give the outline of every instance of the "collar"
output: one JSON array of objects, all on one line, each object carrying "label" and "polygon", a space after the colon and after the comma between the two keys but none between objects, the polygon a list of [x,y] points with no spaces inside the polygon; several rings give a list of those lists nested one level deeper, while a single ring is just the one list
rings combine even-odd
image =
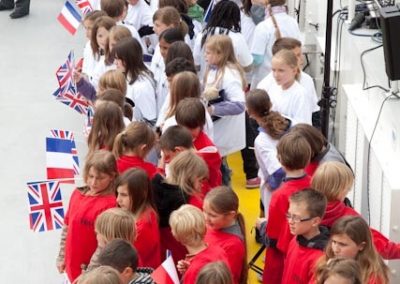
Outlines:
[{"label": "collar", "polygon": [[[286,6],[282,5],[283,6],[275,6],[271,7],[272,13],[272,14],[283,13],[287,13],[287,9]],[[271,15],[270,16],[270,12],[269,8],[270,6],[269,4],[265,10],[265,19],[269,18]]]},{"label": "collar", "polygon": [[296,177],[287,177],[283,178],[283,182],[286,182],[294,180],[299,180],[305,177],[306,177],[307,174],[305,172],[303,175]]},{"label": "collar", "polygon": [[296,239],[300,246],[322,250],[324,250],[328,242],[329,238],[329,232],[328,228],[323,226],[319,226],[320,234],[308,240],[301,235],[297,235]]}]

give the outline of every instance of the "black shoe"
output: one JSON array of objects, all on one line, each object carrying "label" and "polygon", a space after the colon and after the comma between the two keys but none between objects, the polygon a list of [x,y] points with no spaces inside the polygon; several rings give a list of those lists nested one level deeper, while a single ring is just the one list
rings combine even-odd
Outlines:
[{"label": "black shoe", "polygon": [[15,9],[14,8],[14,6],[5,6],[5,5],[0,3],[0,11],[9,10]]},{"label": "black shoe", "polygon": [[25,11],[16,9],[15,11],[10,14],[10,18],[15,19],[23,17],[28,15],[29,13],[29,11]]}]

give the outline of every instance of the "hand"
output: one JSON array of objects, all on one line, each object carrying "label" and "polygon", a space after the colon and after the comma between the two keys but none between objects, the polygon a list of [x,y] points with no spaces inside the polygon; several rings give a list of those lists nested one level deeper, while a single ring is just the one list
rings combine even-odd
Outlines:
[{"label": "hand", "polygon": [[256,228],[259,229],[260,229],[262,223],[265,222],[266,222],[266,218],[257,218],[256,223]]},{"label": "hand", "polygon": [[76,69],[73,72],[73,79],[76,85],[83,77],[82,74],[82,69],[80,68]]},{"label": "hand", "polygon": [[212,106],[208,106],[207,109],[208,113],[211,115],[212,115],[214,110]]},{"label": "hand", "polygon": [[178,270],[180,274],[184,274],[187,270],[189,268],[190,262],[186,260],[180,260],[179,262],[178,260],[177,266],[177,270]]},{"label": "hand", "polygon": [[63,273],[64,273],[65,269],[65,262],[63,261],[58,261],[56,265],[57,265],[57,268],[60,274]]}]

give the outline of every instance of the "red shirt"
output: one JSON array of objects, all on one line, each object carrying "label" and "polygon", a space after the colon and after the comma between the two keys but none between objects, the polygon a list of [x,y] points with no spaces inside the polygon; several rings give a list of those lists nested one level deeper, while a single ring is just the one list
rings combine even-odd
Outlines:
[{"label": "red shirt", "polygon": [[205,195],[209,190],[222,184],[222,174],[220,169],[221,167],[222,160],[217,148],[205,133],[201,131],[197,138],[193,142],[195,149],[197,150],[197,154],[204,159],[208,167],[209,173],[209,177],[208,182],[202,187]]},{"label": "red shirt", "polygon": [[229,263],[226,255],[223,249],[218,246],[214,246],[210,245],[209,247],[197,254],[191,258],[186,257],[186,259],[190,261],[189,267],[183,276],[183,284],[196,284],[196,279],[199,273],[204,266],[211,262],[222,261],[229,267]]},{"label": "red shirt", "polygon": [[311,177],[313,176],[319,165],[319,161],[311,161],[306,167],[304,170],[305,170],[306,174],[310,176]]},{"label": "red shirt", "polygon": [[64,220],[66,226],[68,226],[65,250],[65,260],[66,272],[71,282],[73,282],[81,273],[81,264],[88,265],[93,254],[97,247],[97,241],[94,229],[94,223],[98,215],[110,208],[116,207],[116,198],[114,194],[102,196],[89,196],[85,195],[80,191],[77,188],[72,194],[69,205],[69,208]]},{"label": "red shirt", "polygon": [[121,155],[117,160],[117,164],[118,172],[121,174],[127,170],[133,168],[140,168],[145,171],[150,179],[156,174],[157,170],[157,168],[152,164],[137,156],[131,156]]},{"label": "red shirt", "polygon": [[225,252],[229,262],[229,266],[233,277],[234,283],[239,283],[242,271],[246,256],[246,249],[244,241],[237,235],[230,233],[225,232],[221,230],[214,230],[207,227],[207,232],[205,238],[205,240],[209,245],[221,247]]},{"label": "red shirt", "polygon": [[134,245],[138,253],[140,260],[140,267],[146,267],[157,268],[161,264],[160,245],[160,234],[157,215],[153,208],[149,207],[137,218],[136,223],[136,239]]}]

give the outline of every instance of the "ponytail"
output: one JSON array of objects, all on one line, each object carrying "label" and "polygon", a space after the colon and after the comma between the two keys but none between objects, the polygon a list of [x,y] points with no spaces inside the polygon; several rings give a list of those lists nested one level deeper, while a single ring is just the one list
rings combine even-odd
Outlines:
[{"label": "ponytail", "polygon": [[278,112],[274,111],[270,111],[267,115],[263,116],[260,125],[266,132],[269,135],[274,139],[278,139],[284,135],[287,131],[290,126],[290,121],[284,117]]},{"label": "ponytail", "polygon": [[282,36],[276,20],[273,14],[272,8],[271,4],[270,6],[269,4],[267,8],[272,21],[275,28],[275,38],[278,39],[282,38]]},{"label": "ponytail", "polygon": [[245,224],[245,220],[243,215],[239,212],[237,212],[237,214],[236,219],[239,225],[241,232],[243,236],[243,241],[245,245],[244,244],[245,252],[245,256],[243,260],[242,270],[240,275],[239,284],[246,284],[248,279],[248,273],[247,254],[246,235]]},{"label": "ponytail", "polygon": [[126,137],[125,131],[124,131],[120,133],[115,137],[113,148],[113,152],[114,156],[118,159],[123,153],[124,138]]}]

